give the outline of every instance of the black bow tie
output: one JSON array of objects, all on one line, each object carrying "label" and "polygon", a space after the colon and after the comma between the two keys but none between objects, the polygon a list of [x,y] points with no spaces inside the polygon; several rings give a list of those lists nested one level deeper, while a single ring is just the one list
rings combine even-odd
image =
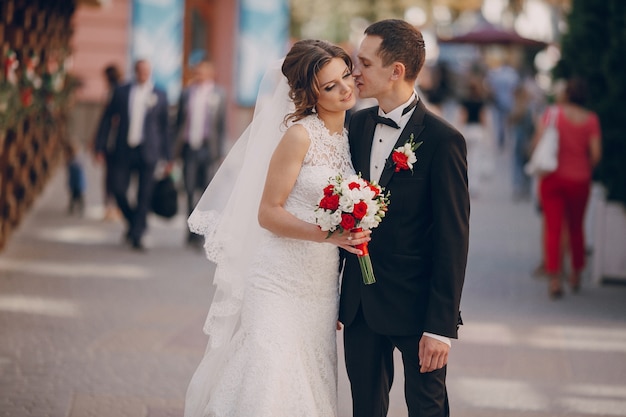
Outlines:
[{"label": "black bow tie", "polygon": [[[376,113],[371,113],[374,120],[377,124],[383,124],[389,126],[393,128],[399,129],[400,127],[395,121],[391,119],[386,117],[380,116]],[[416,96],[413,101],[406,107],[402,110],[402,116],[403,116],[410,111],[416,107],[417,101],[418,101]]]},{"label": "black bow tie", "polygon": [[389,118],[380,116],[377,114],[372,112],[371,114],[376,124],[383,124],[389,126],[393,128],[399,129],[400,127],[395,121]]}]

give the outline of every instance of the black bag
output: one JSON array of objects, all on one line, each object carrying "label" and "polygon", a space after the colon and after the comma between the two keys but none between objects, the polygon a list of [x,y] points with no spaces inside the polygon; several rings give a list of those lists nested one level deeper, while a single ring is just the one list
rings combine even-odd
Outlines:
[{"label": "black bag", "polygon": [[167,218],[172,218],[177,214],[178,208],[178,199],[177,192],[172,176],[168,175],[157,181],[154,187],[151,204],[152,211],[158,215]]}]

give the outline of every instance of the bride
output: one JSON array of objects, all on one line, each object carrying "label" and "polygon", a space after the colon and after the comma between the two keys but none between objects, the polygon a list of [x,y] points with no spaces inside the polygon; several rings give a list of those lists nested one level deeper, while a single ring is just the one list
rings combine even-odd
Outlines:
[{"label": "bride", "polygon": [[314,211],[331,176],[354,174],[344,124],[345,112],[355,104],[355,88],[350,57],[344,50],[325,41],[305,40],[294,44],[282,63],[281,73],[269,71],[262,83],[252,123],[235,145],[189,219],[191,231],[205,235],[207,256],[217,264],[214,282],[217,288],[204,329],[209,336],[208,350],[191,380],[186,399],[185,417],[308,417],[337,416],[337,368],[336,335],[339,289],[339,247],[356,254],[361,254],[354,246],[369,240],[369,235],[353,240],[346,234],[335,233],[329,236],[315,225]]}]

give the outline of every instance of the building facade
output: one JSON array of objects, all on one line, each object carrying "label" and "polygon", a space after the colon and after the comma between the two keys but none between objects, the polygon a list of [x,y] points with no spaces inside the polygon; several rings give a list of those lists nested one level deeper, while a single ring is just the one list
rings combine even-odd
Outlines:
[{"label": "building facade", "polygon": [[[72,73],[81,80],[81,86],[76,95],[76,106],[72,115],[72,132],[82,140],[89,142],[93,136],[102,107],[107,95],[107,90],[103,70],[108,64],[115,64],[122,70],[124,79],[132,79],[133,51],[139,49],[132,44],[136,39],[133,32],[136,24],[133,20],[133,11],[143,3],[139,0],[107,0],[103,2],[92,1],[80,4],[73,18],[74,35],[72,39],[73,59]],[[217,82],[227,90],[229,98],[228,115],[228,137],[238,137],[241,120],[245,120],[249,110],[238,106],[235,100],[233,75],[235,66],[234,52],[236,48],[238,1],[200,0],[173,0],[169,3],[181,6],[181,43],[177,58],[179,62],[153,62],[154,71],[158,71],[162,67],[179,66],[180,70],[177,80],[180,90],[190,78],[190,68],[197,59],[207,56],[214,61],[217,69]],[[177,91],[170,95],[171,104],[175,105]]]}]

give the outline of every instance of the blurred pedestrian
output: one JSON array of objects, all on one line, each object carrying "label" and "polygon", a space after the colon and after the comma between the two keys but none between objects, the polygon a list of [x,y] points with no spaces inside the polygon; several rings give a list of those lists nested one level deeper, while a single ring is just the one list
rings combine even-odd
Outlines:
[{"label": "blurred pedestrian", "polygon": [[[226,116],[226,95],[224,90],[215,83],[215,67],[211,61],[205,60],[195,66],[191,85],[182,92],[179,102],[175,130],[178,154],[183,162],[183,176],[187,201],[188,215],[192,212],[200,196],[212,178],[218,167],[224,152]],[[191,245],[199,245],[202,237],[189,231],[186,242]]]},{"label": "blurred pedestrian", "polygon": [[67,182],[69,194],[68,214],[72,215],[76,212],[82,216],[85,208],[84,195],[86,187],[86,179],[82,163],[79,158],[78,153],[74,144],[68,142],[64,146],[64,150],[67,169]]},{"label": "blurred pedestrian", "polygon": [[469,191],[472,196],[477,196],[481,190],[481,180],[486,162],[487,154],[486,150],[488,138],[488,128],[486,104],[484,90],[482,86],[482,80],[476,77],[470,77],[468,82],[466,95],[460,100],[459,113],[459,122],[467,143],[468,175]]},{"label": "blurred pedestrian", "polygon": [[[115,137],[117,133],[117,127],[119,123],[119,117],[112,121],[112,127],[106,144],[104,158],[105,158],[104,189],[104,205],[105,207],[104,220],[116,220],[120,218],[121,214],[116,204],[113,192],[113,152],[115,148]],[[119,86],[122,81],[122,74],[119,68],[116,64],[111,64],[104,67],[103,74],[107,88],[107,94],[105,102],[105,108],[109,103],[115,89]]]},{"label": "blurred pedestrian", "polygon": [[445,102],[453,96],[451,81],[451,73],[447,63],[444,61],[439,61],[434,66],[425,68],[424,74],[424,78],[426,81],[421,88],[423,94],[419,97],[425,97],[430,104],[429,109],[434,110],[438,115],[442,115]]},{"label": "blurred pedestrian", "polygon": [[513,138],[513,196],[514,200],[529,199],[531,194],[531,179],[524,170],[524,166],[528,161],[530,153],[530,147],[535,128],[531,98],[526,86],[522,83],[515,88],[514,95],[514,104],[508,120],[511,127]]},{"label": "blurred pedestrian", "polygon": [[[590,192],[592,169],[601,159],[601,135],[599,119],[597,114],[585,108],[587,93],[585,81],[580,78],[571,78],[567,83],[563,102],[555,106],[558,112],[556,122],[559,135],[558,166],[555,171],[542,177],[539,186],[540,201],[545,220],[545,236],[544,253],[545,270],[549,278],[549,294],[551,298],[559,298],[563,294],[560,275],[560,264],[562,245],[562,229],[564,222],[567,226],[572,265],[568,280],[572,292],[578,292],[580,285],[581,272],[585,265],[585,249],[583,225],[585,211]],[[533,140],[533,147],[542,134],[549,119],[550,108],[543,116]]]},{"label": "blurred pedestrian", "polygon": [[[111,156],[113,169],[112,186],[113,193],[127,223],[125,238],[135,250],[144,250],[142,239],[147,226],[147,215],[150,208],[151,195],[154,183],[154,171],[159,159],[168,161],[167,172],[171,167],[171,152],[169,139],[167,135],[168,127],[168,105],[166,96],[164,91],[154,86],[151,80],[151,64],[146,60],[138,60],[135,64],[135,81],[118,87],[113,92],[112,97],[104,112],[97,134],[95,147],[97,160],[103,161],[109,136],[114,127],[113,123],[118,119],[117,133],[115,137],[115,146]],[[137,194],[135,204],[131,206],[127,194],[131,179],[135,175],[138,180]]]},{"label": "blurred pedestrian", "polygon": [[508,135],[508,120],[509,114],[513,107],[514,97],[513,93],[515,88],[520,83],[520,77],[517,71],[511,66],[507,62],[503,62],[501,65],[488,71],[486,78],[486,82],[490,90],[494,108],[494,124],[497,143],[500,150],[504,148]]}]

